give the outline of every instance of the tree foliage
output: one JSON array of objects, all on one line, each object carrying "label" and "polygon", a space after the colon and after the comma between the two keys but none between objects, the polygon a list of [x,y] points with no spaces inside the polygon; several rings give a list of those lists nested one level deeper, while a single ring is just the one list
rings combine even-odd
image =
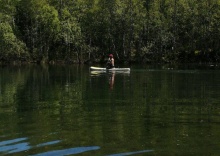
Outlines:
[{"label": "tree foliage", "polygon": [[117,61],[157,62],[219,62],[220,22],[220,0],[201,1],[195,0],[190,1],[182,0],[114,0],[110,1],[104,0],[77,0],[73,1],[69,0],[0,0],[1,4],[0,8],[1,42],[1,58],[6,58],[10,60],[13,54],[18,60],[24,53],[27,60],[30,55],[30,60],[39,62],[46,61],[62,61],[74,62],[103,61],[108,53],[114,53]]},{"label": "tree foliage", "polygon": [[15,24],[16,4],[19,2],[16,0],[0,0],[1,5],[0,6],[0,61],[8,61],[21,60],[28,59],[28,52],[26,51],[26,47],[24,42],[19,39],[19,36],[17,32],[17,28]]}]

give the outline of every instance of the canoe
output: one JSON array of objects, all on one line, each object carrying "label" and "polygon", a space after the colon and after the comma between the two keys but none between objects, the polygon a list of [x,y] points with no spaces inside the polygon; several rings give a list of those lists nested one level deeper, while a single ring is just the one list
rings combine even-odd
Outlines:
[{"label": "canoe", "polygon": [[110,69],[98,67],[91,66],[90,69],[90,70],[95,71],[130,71],[130,68],[110,68]]}]

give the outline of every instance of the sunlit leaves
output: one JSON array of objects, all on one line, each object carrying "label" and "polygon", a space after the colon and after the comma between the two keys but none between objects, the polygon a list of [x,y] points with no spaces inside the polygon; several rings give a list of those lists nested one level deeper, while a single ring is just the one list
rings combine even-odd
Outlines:
[{"label": "sunlit leaves", "polygon": [[[195,0],[190,1],[186,0],[85,0],[13,0],[0,0],[0,23],[8,23],[12,30],[12,34],[10,41],[14,37],[25,43],[33,60],[51,60],[55,57],[61,59],[66,58],[82,62],[94,58],[103,58],[110,52],[116,54],[118,60],[136,60],[140,61],[147,60],[172,62],[180,60],[181,61],[189,61],[188,57],[199,60],[201,56],[204,60],[211,55],[216,57],[219,52],[220,16],[220,0],[203,1]],[[198,55],[194,55],[194,50],[199,50],[204,56]],[[152,54],[150,59],[148,54]]]},{"label": "sunlit leaves", "polygon": [[18,8],[19,11],[17,15],[17,25],[19,26],[19,30],[22,32],[22,36],[26,43],[32,54],[32,58],[35,59],[40,59],[39,62],[42,59],[48,59],[48,54],[50,50],[51,44],[58,39],[60,28],[60,23],[57,10],[52,6],[49,5],[46,0],[32,0],[28,1],[26,0],[22,0],[19,5]]},{"label": "sunlit leaves", "polygon": [[17,39],[13,32],[12,28],[9,23],[0,23],[0,58],[1,62],[3,59],[4,61],[12,59],[20,59],[20,57],[26,55],[25,46],[19,39]]}]

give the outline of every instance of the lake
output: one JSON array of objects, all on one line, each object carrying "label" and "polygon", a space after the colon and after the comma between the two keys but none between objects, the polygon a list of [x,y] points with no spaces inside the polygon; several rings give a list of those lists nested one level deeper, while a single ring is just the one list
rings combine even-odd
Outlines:
[{"label": "lake", "polygon": [[194,155],[204,156],[211,155],[218,155],[220,151],[220,67],[213,65],[145,65],[139,66],[131,65],[131,70],[129,73],[117,72],[93,72],[89,71],[89,66],[65,65],[23,65],[21,66],[5,66],[0,68],[0,155],[13,155],[22,156],[26,155],[41,156],[45,156],[49,155],[56,156],[68,155],[93,156],[119,156],[136,155],[140,156],[147,155],[151,156]]}]

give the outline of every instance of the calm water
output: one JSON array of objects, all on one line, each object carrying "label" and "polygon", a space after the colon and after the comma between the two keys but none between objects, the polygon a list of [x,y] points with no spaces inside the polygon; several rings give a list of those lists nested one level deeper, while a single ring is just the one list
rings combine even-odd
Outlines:
[{"label": "calm water", "polygon": [[90,72],[88,66],[13,66],[0,68],[0,155],[15,155],[22,156],[26,155],[43,156],[51,155],[54,156],[69,155],[94,156],[108,156],[147,155],[156,156],[167,155],[171,156],[178,155],[200,155],[198,156],[216,155],[220,154],[220,68],[213,66],[204,66],[170,67],[162,66],[152,67],[147,65],[140,67],[131,66],[131,73],[104,73]]}]

